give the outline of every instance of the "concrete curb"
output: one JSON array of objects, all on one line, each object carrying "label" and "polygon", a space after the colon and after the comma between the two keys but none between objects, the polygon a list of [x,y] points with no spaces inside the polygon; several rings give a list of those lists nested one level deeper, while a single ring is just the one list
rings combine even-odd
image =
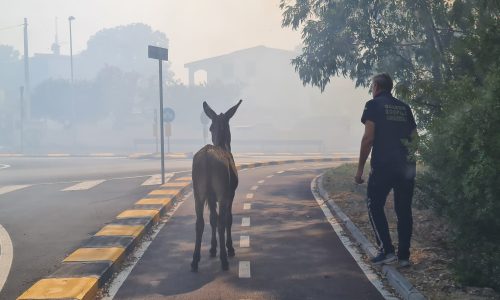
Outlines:
[{"label": "concrete curb", "polygon": [[[137,201],[133,207],[120,213],[112,222],[106,225],[80,247],[64,259],[60,267],[52,274],[38,281],[17,298],[18,300],[39,299],[51,300],[62,299],[77,299],[82,300],[95,299],[100,288],[111,279],[114,273],[118,271],[127,257],[140,242],[143,236],[152,229],[169,210],[175,201],[182,198],[192,187],[191,177],[176,177],[154,190],[144,198]],[[349,161],[353,161],[354,158],[326,158],[260,162],[237,165],[237,169],[241,170],[259,167],[295,163]]]},{"label": "concrete curb", "polygon": [[[338,217],[343,225],[347,229],[363,251],[370,257],[376,256],[378,251],[376,247],[369,241],[359,229],[331,198],[323,186],[323,173],[318,179],[317,184],[320,196],[322,197],[330,210],[334,214]],[[402,274],[398,272],[396,268],[390,265],[383,265],[381,269],[383,274],[386,278],[391,286],[395,289],[402,298],[406,300],[423,300],[427,298],[417,290]]]}]

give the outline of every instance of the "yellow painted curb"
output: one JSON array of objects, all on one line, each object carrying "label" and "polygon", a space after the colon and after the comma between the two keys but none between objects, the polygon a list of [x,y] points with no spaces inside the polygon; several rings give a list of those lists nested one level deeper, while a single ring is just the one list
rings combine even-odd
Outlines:
[{"label": "yellow painted curb", "polygon": [[124,248],[113,247],[111,248],[80,248],[75,251],[63,260],[63,262],[79,262],[100,261],[110,261],[115,262],[120,259],[121,259],[123,255],[125,250]]},{"label": "yellow painted curb", "polygon": [[172,201],[172,199],[170,198],[144,198],[146,199],[142,199],[135,203],[137,205],[162,205],[166,206],[170,204]]},{"label": "yellow painted curb", "polygon": [[159,221],[160,211],[160,210],[149,209],[147,210],[126,210],[121,213],[117,216],[117,219],[135,218],[148,217],[152,217],[154,222],[156,223]]},{"label": "yellow painted curb", "polygon": [[177,190],[166,189],[164,190],[154,190],[149,193],[149,195],[176,195],[181,191],[177,189]]},{"label": "yellow painted curb", "polygon": [[80,278],[57,278],[43,279],[38,281],[30,288],[17,298],[18,300],[39,299],[71,299],[86,300],[95,299],[98,289],[98,279],[90,277],[84,277]]},{"label": "yellow painted curb", "polygon": [[176,181],[191,181],[192,179],[192,177],[179,177],[181,178],[177,178]]},{"label": "yellow painted curb", "polygon": [[160,186],[163,187],[180,188],[182,188],[187,186],[191,183],[187,182],[169,182],[162,185]]},{"label": "yellow painted curb", "polygon": [[107,225],[100,230],[100,231],[95,234],[95,236],[132,236],[136,237],[140,236],[143,232],[145,228],[144,226],[140,225]]}]

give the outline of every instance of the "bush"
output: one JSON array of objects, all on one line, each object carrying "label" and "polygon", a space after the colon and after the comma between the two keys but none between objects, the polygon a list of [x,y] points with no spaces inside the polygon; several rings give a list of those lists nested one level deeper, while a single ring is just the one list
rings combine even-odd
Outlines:
[{"label": "bush", "polygon": [[426,163],[426,169],[418,185],[427,197],[430,205],[447,218],[454,229],[452,240],[457,254],[454,266],[458,279],[467,285],[488,286],[500,291],[500,171],[500,108],[500,68],[496,67],[490,72],[483,83],[474,82],[471,78],[464,78],[452,82],[441,94],[443,104],[442,115],[435,120],[429,129],[427,137],[423,142],[422,158]]}]

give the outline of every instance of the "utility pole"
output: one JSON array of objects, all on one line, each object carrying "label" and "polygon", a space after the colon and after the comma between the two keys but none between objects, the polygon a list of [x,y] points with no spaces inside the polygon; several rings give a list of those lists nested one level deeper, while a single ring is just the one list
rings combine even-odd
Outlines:
[{"label": "utility pole", "polygon": [[69,17],[68,18],[69,24],[70,42],[70,55],[71,73],[71,83],[72,85],[74,81],[73,64],[73,59],[72,42],[72,21],[76,19],[72,16],[71,16]]},{"label": "utility pole", "polygon": [[31,116],[30,105],[30,80],[29,61],[28,40],[28,25],[27,18],[24,18],[24,58],[25,84],[24,88],[26,91],[26,100],[22,101],[26,101],[25,110],[26,110],[25,114],[28,120],[29,120]]},{"label": "utility pole", "polygon": [[20,153],[23,154],[24,152],[24,88],[22,85],[20,88]]}]

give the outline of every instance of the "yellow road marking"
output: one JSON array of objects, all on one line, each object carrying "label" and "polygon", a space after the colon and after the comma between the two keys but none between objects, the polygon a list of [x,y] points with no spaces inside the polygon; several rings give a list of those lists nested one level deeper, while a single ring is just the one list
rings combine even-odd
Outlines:
[{"label": "yellow road marking", "polygon": [[110,261],[114,262],[122,258],[125,250],[124,248],[113,247],[111,248],[80,248],[75,251],[63,260],[66,262],[76,262],[97,261]]},{"label": "yellow road marking", "polygon": [[107,225],[100,230],[100,231],[95,234],[95,236],[132,236],[137,237],[142,234],[143,230],[144,232],[145,227],[141,225]]},{"label": "yellow road marking", "polygon": [[177,190],[166,189],[164,190],[153,190],[153,191],[148,194],[150,195],[176,195],[181,191],[177,189]]},{"label": "yellow road marking", "polygon": [[145,198],[147,199],[142,199],[135,203],[137,205],[157,205],[155,204],[167,206],[172,200],[171,198]]},{"label": "yellow road marking", "polygon": [[126,210],[121,213],[117,216],[117,219],[135,218],[146,217],[152,217],[154,222],[156,223],[159,221],[159,217],[160,211],[158,210],[149,209],[147,210]]},{"label": "yellow road marking", "polygon": [[40,299],[73,299],[86,300],[95,299],[98,289],[98,279],[90,277],[83,277],[81,278],[58,278],[42,279],[37,282],[20,296],[17,300]]}]

